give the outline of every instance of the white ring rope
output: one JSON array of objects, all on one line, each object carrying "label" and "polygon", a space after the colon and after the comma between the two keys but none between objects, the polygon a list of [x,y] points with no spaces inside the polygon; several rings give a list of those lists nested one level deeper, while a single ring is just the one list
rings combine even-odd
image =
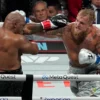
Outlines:
[{"label": "white ring rope", "polygon": [[[100,100],[100,97],[35,97],[33,98],[31,99],[33,100]],[[22,100],[22,98],[20,97],[0,97],[0,100]]]},{"label": "white ring rope", "polygon": [[22,75],[10,74],[0,74],[0,81],[26,81],[26,75]]},{"label": "white ring rope", "polygon": [[[80,75],[76,74],[78,75],[68,74],[69,75],[65,74],[67,75],[33,75],[33,81],[63,81],[67,80],[78,81],[100,81],[100,75],[99,74],[89,75]],[[26,81],[26,76],[28,75],[23,75],[9,74],[0,74],[0,81],[5,81],[3,80],[8,81]]]}]

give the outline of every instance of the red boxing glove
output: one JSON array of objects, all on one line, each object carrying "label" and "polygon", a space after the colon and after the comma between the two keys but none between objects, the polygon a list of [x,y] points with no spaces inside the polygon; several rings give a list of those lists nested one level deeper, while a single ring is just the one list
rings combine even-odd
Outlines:
[{"label": "red boxing glove", "polygon": [[54,16],[51,18],[45,21],[41,22],[42,26],[44,30],[53,29],[60,28],[66,26],[68,22],[66,16],[62,14],[56,14],[58,15]]},{"label": "red boxing glove", "polygon": [[56,28],[58,27],[53,24],[52,23],[50,20],[48,20],[41,22],[41,23],[43,27],[43,29],[51,29]]}]

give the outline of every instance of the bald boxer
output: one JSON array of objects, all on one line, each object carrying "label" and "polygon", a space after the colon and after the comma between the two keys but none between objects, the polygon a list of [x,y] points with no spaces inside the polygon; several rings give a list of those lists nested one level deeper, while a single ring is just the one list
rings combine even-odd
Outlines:
[{"label": "bald boxer", "polygon": [[[46,27],[46,21],[41,22],[43,23],[34,24],[36,23],[30,24],[25,25],[24,30],[24,32],[26,32],[30,34],[36,34],[36,31],[40,31],[49,29],[53,29],[54,28],[53,32],[49,32],[49,31],[45,34],[50,34],[50,33],[55,35],[55,34],[57,35],[58,31],[61,36],[63,40],[64,46],[65,44],[66,49],[69,59],[69,73],[78,74],[91,74],[91,71],[95,71],[95,74],[98,69],[99,71],[99,65],[100,59],[98,55],[100,54],[100,30],[95,26],[93,24],[95,20],[95,15],[93,10],[89,9],[82,9],[78,14],[75,22],[70,23],[66,23],[65,27],[57,29],[54,29],[60,26],[58,22],[64,22],[63,17],[62,20],[58,18],[55,15],[55,20],[50,20]],[[83,84],[83,87],[84,87],[85,82],[84,85],[83,82],[80,86],[79,84],[81,82],[77,82],[71,81],[71,89],[73,93],[77,96],[90,96],[91,92],[90,89],[94,87],[91,85],[88,86],[90,86],[88,90],[89,90],[89,95],[86,91],[87,94],[84,94],[84,88],[81,88],[80,89],[81,85]],[[83,89],[83,94],[80,94],[80,90],[81,92]],[[96,85],[95,87],[98,86],[100,85]],[[98,83],[99,84],[100,84],[100,82]]]},{"label": "bald boxer", "polygon": [[[34,55],[38,53],[38,48],[36,42],[32,43],[26,40],[24,36],[20,34],[24,33],[23,32],[23,28],[25,24],[25,20],[23,16],[16,12],[11,12],[11,13],[6,16],[8,17],[6,17],[3,25],[0,29],[0,74],[23,74],[21,64],[21,55],[24,53],[28,54],[32,54]],[[0,81],[0,96],[20,96],[22,91],[23,82],[10,82]]]}]

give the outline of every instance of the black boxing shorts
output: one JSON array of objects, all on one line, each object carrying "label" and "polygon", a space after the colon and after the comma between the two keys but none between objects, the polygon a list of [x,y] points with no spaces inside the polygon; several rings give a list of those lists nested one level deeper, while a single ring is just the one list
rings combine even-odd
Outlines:
[{"label": "black boxing shorts", "polygon": [[[21,81],[23,82],[19,81],[0,81],[0,96],[21,96],[21,94],[23,87],[23,83],[25,82]],[[8,72],[8,70],[3,72],[0,72],[0,74],[23,74],[22,67],[18,68],[20,69],[13,70],[9,70]]]}]

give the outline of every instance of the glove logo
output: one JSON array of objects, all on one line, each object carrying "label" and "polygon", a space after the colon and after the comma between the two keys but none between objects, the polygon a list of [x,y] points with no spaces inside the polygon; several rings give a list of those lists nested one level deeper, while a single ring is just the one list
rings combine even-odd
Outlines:
[{"label": "glove logo", "polygon": [[88,55],[89,60],[94,58],[93,57],[93,56],[90,52],[89,54],[91,55]]},{"label": "glove logo", "polygon": [[83,49],[80,50],[79,55],[79,63],[82,64],[94,64],[95,63],[97,59],[96,55],[89,50],[83,48]]}]

